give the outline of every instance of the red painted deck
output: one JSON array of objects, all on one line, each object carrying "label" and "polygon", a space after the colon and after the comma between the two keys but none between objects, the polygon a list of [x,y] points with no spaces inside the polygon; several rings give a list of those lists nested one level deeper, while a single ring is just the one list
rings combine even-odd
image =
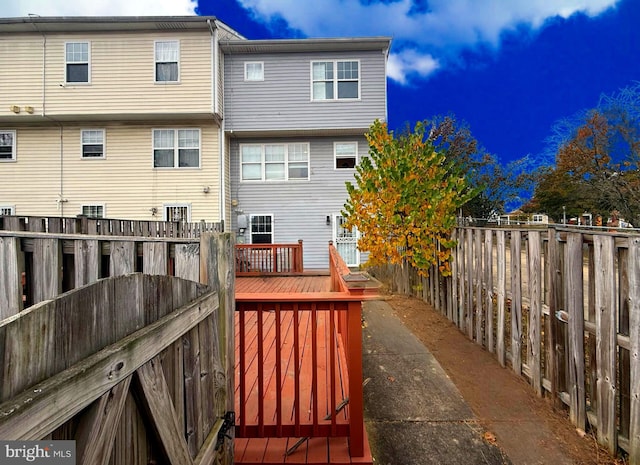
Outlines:
[{"label": "red painted deck", "polygon": [[[337,414],[329,415],[348,396],[349,384],[344,342],[338,331],[348,303],[332,302],[340,293],[330,293],[331,276],[296,275],[276,277],[238,277],[236,281],[237,308],[253,309],[236,313],[236,414],[239,420],[236,435],[235,446],[235,464],[285,463],[294,464],[372,464],[371,452],[365,434],[363,457],[350,457],[348,437],[329,437],[349,434],[349,404]],[[288,456],[284,454],[301,436],[325,436],[310,438]],[[240,381],[240,367],[244,367],[244,387]],[[292,302],[291,297],[297,295],[304,303]],[[245,334],[244,341],[240,336],[241,330]],[[253,300],[249,307],[245,301]],[[244,355],[240,354],[242,344]]]}]

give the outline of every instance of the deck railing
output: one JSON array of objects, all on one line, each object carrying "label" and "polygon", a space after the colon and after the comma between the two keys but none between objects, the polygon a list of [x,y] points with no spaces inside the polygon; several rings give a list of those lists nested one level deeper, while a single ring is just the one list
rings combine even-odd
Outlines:
[{"label": "deck railing", "polygon": [[297,244],[236,244],[236,276],[252,276],[268,274],[276,274],[299,273],[303,272],[303,241],[299,240]]},{"label": "deck railing", "polygon": [[[348,283],[343,281],[344,262],[330,244],[330,267],[336,276],[336,288],[334,292],[314,293],[261,293],[236,295],[238,351],[236,355],[240,367],[236,370],[238,393],[237,437],[348,437],[351,457],[362,457],[364,453],[361,302],[364,297],[361,284],[355,285],[356,292],[350,292]],[[246,373],[258,373],[249,378]]]}]

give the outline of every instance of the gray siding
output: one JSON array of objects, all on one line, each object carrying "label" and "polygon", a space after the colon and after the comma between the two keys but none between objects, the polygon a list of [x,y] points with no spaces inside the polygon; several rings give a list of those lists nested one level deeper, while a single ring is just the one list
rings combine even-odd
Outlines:
[{"label": "gray siding", "polygon": [[[232,229],[237,232],[237,214],[274,214],[274,243],[295,243],[301,238],[304,242],[304,269],[328,269],[328,243],[333,237],[333,225],[326,225],[326,216],[340,213],[347,198],[345,181],[354,179],[355,170],[334,170],[334,141],[357,141],[359,160],[367,154],[368,146],[364,137],[354,137],[299,138],[287,139],[233,139],[231,143],[231,174],[232,184],[231,195],[235,205],[232,214]],[[306,181],[268,182],[240,182],[239,145],[245,143],[273,143],[275,142],[308,142],[310,146],[310,179]],[[245,242],[250,243],[248,231],[245,235]]]},{"label": "gray siding", "polygon": [[[254,54],[226,55],[224,62],[224,87],[226,118],[226,129],[236,131],[282,130],[368,128],[375,119],[386,120],[386,95],[385,54],[381,51]],[[311,61],[340,60],[360,60],[360,99],[352,101],[311,101]],[[264,65],[264,81],[244,82],[244,65],[245,61],[262,61]]]}]

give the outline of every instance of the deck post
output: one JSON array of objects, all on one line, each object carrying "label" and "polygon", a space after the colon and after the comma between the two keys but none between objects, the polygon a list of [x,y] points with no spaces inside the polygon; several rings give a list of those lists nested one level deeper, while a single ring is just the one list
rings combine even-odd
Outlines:
[{"label": "deck post", "polygon": [[348,349],[347,357],[349,368],[349,401],[350,405],[349,409],[350,417],[350,455],[353,457],[364,457],[363,389],[362,382],[363,374],[362,361],[361,312],[362,306],[361,301],[351,301],[348,305]]}]

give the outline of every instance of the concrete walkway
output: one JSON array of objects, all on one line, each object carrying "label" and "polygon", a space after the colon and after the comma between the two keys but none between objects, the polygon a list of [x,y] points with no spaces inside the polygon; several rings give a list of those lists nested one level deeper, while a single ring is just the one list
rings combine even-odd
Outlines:
[{"label": "concrete walkway", "polygon": [[384,301],[373,301],[364,303],[363,356],[364,377],[371,379],[364,389],[365,409],[365,422],[375,462],[381,465],[437,465],[511,464],[510,460],[497,448],[483,439],[484,432],[457,389],[436,360],[419,340],[395,316],[391,307]]}]

